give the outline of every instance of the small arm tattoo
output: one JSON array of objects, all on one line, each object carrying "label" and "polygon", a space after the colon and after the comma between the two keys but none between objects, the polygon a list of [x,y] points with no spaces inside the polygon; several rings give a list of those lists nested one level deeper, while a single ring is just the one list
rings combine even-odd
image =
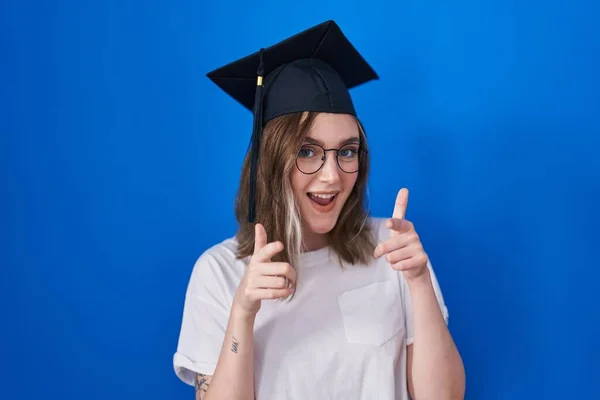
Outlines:
[{"label": "small arm tattoo", "polygon": [[233,338],[232,348],[232,352],[237,353],[238,353],[238,349],[239,343],[235,337],[231,337]]},{"label": "small arm tattoo", "polygon": [[205,394],[208,389],[208,387],[211,377],[206,375],[201,374],[197,374],[195,382],[196,400],[202,400]]}]

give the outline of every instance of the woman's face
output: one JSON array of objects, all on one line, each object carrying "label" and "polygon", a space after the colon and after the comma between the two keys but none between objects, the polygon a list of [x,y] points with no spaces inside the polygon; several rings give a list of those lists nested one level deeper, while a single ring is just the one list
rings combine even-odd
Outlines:
[{"label": "woman's face", "polygon": [[[297,156],[296,167],[292,170],[291,179],[294,192],[298,202],[304,223],[303,227],[305,240],[307,247],[317,247],[325,245],[325,234],[333,229],[344,205],[354,186],[358,175],[358,152],[360,141],[358,125],[354,117],[349,115],[321,113],[315,118],[313,126]],[[323,149],[339,149],[339,166],[335,150],[323,152]],[[325,163],[322,162],[322,157],[325,152]]]}]

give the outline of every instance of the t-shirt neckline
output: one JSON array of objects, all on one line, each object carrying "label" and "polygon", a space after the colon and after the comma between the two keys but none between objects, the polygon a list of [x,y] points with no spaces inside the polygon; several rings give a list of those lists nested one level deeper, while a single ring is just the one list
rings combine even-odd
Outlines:
[{"label": "t-shirt neckline", "polygon": [[330,260],[330,255],[331,250],[330,246],[326,246],[319,249],[307,252],[303,252],[299,254],[297,258],[299,263],[301,267],[311,267],[323,264]]}]

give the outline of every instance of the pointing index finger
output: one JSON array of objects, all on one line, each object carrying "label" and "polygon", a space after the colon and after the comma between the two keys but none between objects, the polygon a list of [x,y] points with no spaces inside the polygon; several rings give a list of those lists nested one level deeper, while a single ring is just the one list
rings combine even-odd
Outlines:
[{"label": "pointing index finger", "polygon": [[400,219],[400,220],[405,218],[408,201],[408,195],[409,193],[407,188],[402,188],[398,193],[396,200],[394,209],[393,214],[393,219]]},{"label": "pointing index finger", "polygon": [[267,245],[267,235],[265,229],[263,225],[259,223],[258,222],[255,226],[255,237],[254,254],[255,254],[260,250]]}]

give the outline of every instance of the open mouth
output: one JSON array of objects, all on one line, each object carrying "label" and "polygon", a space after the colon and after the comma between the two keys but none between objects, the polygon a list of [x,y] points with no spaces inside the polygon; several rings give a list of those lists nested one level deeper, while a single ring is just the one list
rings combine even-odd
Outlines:
[{"label": "open mouth", "polygon": [[315,193],[310,193],[310,192],[306,194],[310,198],[311,202],[316,209],[320,211],[327,211],[333,207],[334,202],[336,198],[337,193],[333,194]]}]

